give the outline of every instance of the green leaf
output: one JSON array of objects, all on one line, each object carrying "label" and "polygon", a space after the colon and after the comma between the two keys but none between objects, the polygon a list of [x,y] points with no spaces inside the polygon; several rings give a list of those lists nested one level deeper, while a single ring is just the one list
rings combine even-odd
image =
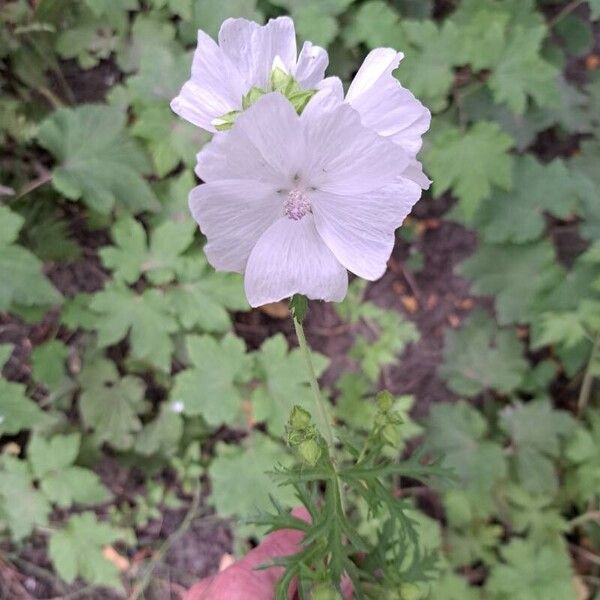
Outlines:
[{"label": "green leaf", "polygon": [[528,98],[532,97],[539,106],[556,104],[559,98],[557,83],[558,72],[556,68],[540,57],[540,49],[547,32],[546,26],[532,27],[526,27],[516,26],[513,31],[507,44],[500,55],[500,59],[493,69],[487,82],[497,102],[504,102],[517,114],[524,114]]},{"label": "green leaf", "polygon": [[473,292],[478,295],[494,295],[498,321],[501,325],[527,322],[532,318],[534,303],[539,294],[553,287],[564,275],[557,263],[555,253],[551,244],[545,240],[530,244],[516,245],[484,245],[471,257],[462,263],[458,269],[459,273],[473,281]]},{"label": "green leaf", "polygon": [[482,311],[475,311],[463,324],[459,330],[448,330],[445,336],[444,359],[439,371],[450,389],[459,395],[474,396],[485,390],[491,389],[507,394],[519,387],[528,369],[528,364],[523,355],[523,347],[514,330],[498,330],[494,322]]},{"label": "green leaf", "polygon": [[0,372],[5,365],[6,365],[10,358],[12,354],[14,347],[12,344],[0,344]]},{"label": "green leaf", "polygon": [[168,301],[174,314],[184,329],[198,328],[207,332],[224,333],[231,329],[232,320],[228,311],[247,311],[249,307],[244,291],[242,278],[237,274],[218,272],[208,265],[203,253],[194,253],[180,262],[178,266],[178,283],[170,288],[167,293]]},{"label": "green leaf", "polygon": [[50,559],[59,576],[68,583],[73,583],[78,576],[87,583],[122,590],[122,586],[116,566],[103,555],[103,548],[123,538],[121,531],[105,523],[99,522],[93,512],[86,512],[80,514],[72,515],[64,528],[57,531],[50,537],[48,551]]},{"label": "green leaf", "polygon": [[13,540],[19,541],[31,534],[36,526],[46,526],[51,509],[50,505],[44,496],[34,487],[29,469],[26,462],[9,455],[2,455],[0,459],[0,522],[10,530]]},{"label": "green leaf", "polygon": [[577,597],[572,581],[572,575],[568,556],[561,546],[547,546],[540,548],[527,540],[514,539],[501,550],[504,561],[493,568],[486,584],[486,590],[493,600],[565,600]]},{"label": "green leaf", "polygon": [[59,163],[52,173],[52,184],[56,190],[71,200],[81,199],[92,209],[101,213],[109,213],[117,204],[134,213],[144,210],[157,210],[158,202],[143,175],[150,171],[146,156],[125,132],[125,114],[118,109],[107,106],[90,104],[71,109],[58,109],[40,125],[39,143],[52,153]]},{"label": "green leaf", "polygon": [[[270,432],[277,435],[282,435],[291,409],[296,405],[311,412],[314,405],[314,401],[309,384],[309,378],[304,357],[299,349],[289,350],[287,342],[283,335],[279,334],[266,340],[256,354],[257,375],[263,383],[255,389],[252,395],[252,404],[256,420],[265,421]],[[317,377],[323,373],[328,364],[327,359],[319,353],[313,352],[311,354]]]},{"label": "green leaf", "polygon": [[172,221],[166,221],[157,226],[151,233],[149,243],[144,229],[140,222],[131,217],[124,217],[115,223],[112,229],[112,234],[115,246],[102,248],[99,253],[104,266],[113,270],[116,279],[129,283],[135,283],[143,273],[150,282],[156,285],[167,283],[175,277],[175,271],[180,262],[180,256],[192,243],[196,227],[192,219],[179,223]]},{"label": "green leaf", "polygon": [[453,470],[459,481],[461,490],[471,497],[473,505],[483,510],[490,504],[489,494],[495,484],[506,476],[507,470],[506,460],[500,445],[486,438],[488,426],[484,418],[479,412],[464,401],[453,404],[439,404],[434,406],[425,424],[427,446],[443,455],[445,466]]},{"label": "green leaf", "polygon": [[16,239],[23,223],[23,218],[10,210],[8,207],[0,205],[0,280],[4,282],[0,287],[0,311],[7,310],[12,303],[28,306],[44,306],[60,302],[61,296],[42,273],[42,264],[34,255],[24,248],[13,243]]},{"label": "green leaf", "polygon": [[67,435],[56,435],[47,441],[39,436],[34,436],[28,446],[28,459],[35,477],[40,480],[40,488],[48,499],[62,507],[69,507],[72,503],[89,504],[96,504],[104,502],[111,498],[110,492],[104,487],[95,473],[84,468],[73,465],[79,452],[80,442],[80,435],[76,433]]},{"label": "green leaf", "polygon": [[147,411],[147,404],[144,399],[145,388],[141,379],[131,376],[126,376],[112,383],[84,389],[79,399],[79,409],[84,425],[94,430],[94,437],[98,444],[106,442],[118,450],[126,450],[132,448],[134,441],[134,435],[142,429],[142,425],[138,415]]},{"label": "green leaf", "polygon": [[268,474],[278,464],[284,464],[290,461],[285,447],[259,432],[254,432],[239,445],[234,446],[219,442],[216,447],[216,455],[209,467],[209,474],[211,482],[211,494],[209,500],[220,515],[228,517],[234,516],[249,517],[260,511],[267,511],[271,506],[270,495],[289,507],[297,502],[290,486],[278,486]]},{"label": "green leaf", "polygon": [[569,14],[556,24],[556,31],[562,39],[569,54],[576,56],[583,56],[591,52],[594,44],[594,38],[591,24],[578,16],[573,14]]},{"label": "green leaf", "polygon": [[210,426],[219,426],[223,424],[235,425],[243,422],[243,396],[239,385],[249,380],[250,372],[250,358],[247,356],[244,341],[232,335],[227,335],[220,342],[208,335],[199,336],[191,335],[186,338],[186,350],[193,367],[177,374],[171,396],[172,403],[183,403],[183,412],[187,415],[202,415]]},{"label": "green leaf", "polygon": [[476,216],[475,225],[483,234],[487,242],[496,243],[520,243],[532,241],[542,236],[546,226],[545,213],[560,219],[567,219],[575,210],[578,191],[577,182],[561,160],[557,159],[545,166],[529,154],[515,161],[513,179],[515,189],[511,192],[497,192],[483,202]]},{"label": "green leaf", "polygon": [[32,367],[32,376],[38,383],[42,383],[49,389],[54,389],[65,379],[65,362],[69,353],[67,346],[60,340],[54,339],[34,348],[31,355]]},{"label": "green leaf", "polygon": [[167,456],[175,454],[178,449],[179,443],[183,433],[183,420],[176,409],[173,403],[162,403],[160,412],[153,421],[146,424],[136,437],[135,446],[135,451],[140,454],[147,456],[159,453]]},{"label": "green leaf", "polygon": [[544,496],[552,496],[557,490],[558,481],[551,459],[558,457],[560,450],[560,441],[573,431],[575,424],[571,416],[564,411],[553,409],[548,400],[539,400],[525,404],[517,403],[504,409],[501,414],[500,423],[503,430],[510,436],[515,452],[515,463],[516,471],[522,486],[531,493]]},{"label": "green leaf", "polygon": [[131,357],[136,360],[147,362],[159,369],[166,372],[170,370],[173,347],[170,334],[177,331],[177,324],[170,313],[171,308],[164,293],[158,289],[149,289],[139,295],[119,283],[111,283],[92,297],[89,308],[99,316],[96,326],[98,333],[98,346],[104,347],[117,343],[129,335]]},{"label": "green leaf", "polygon": [[567,482],[569,489],[579,505],[583,507],[594,501],[600,488],[600,462],[598,458],[600,454],[600,414],[598,410],[588,412],[586,417],[589,427],[579,427],[569,441],[566,450],[566,456],[574,468],[570,470]]},{"label": "green leaf", "polygon": [[466,219],[471,219],[475,214],[482,200],[490,196],[493,185],[509,190],[512,183],[511,158],[508,152],[512,145],[510,137],[501,131],[497,124],[482,121],[475,124],[466,132],[452,126],[436,136],[424,157],[426,167],[434,180],[433,189],[434,195],[438,196],[451,189],[460,201],[460,208]]},{"label": "green leaf", "polygon": [[360,5],[349,25],[344,29],[343,34],[349,47],[363,42],[370,49],[378,47],[395,46],[398,42],[402,35],[399,13],[387,3],[381,0],[372,0]]},{"label": "green leaf", "polygon": [[591,16],[592,20],[596,20],[600,18],[600,0],[588,0],[588,4],[590,8]]},{"label": "green leaf", "polygon": [[42,423],[47,419],[46,414],[39,408],[37,404],[26,396],[26,387],[22,384],[10,382],[0,377],[0,435],[15,434],[24,429],[30,429]]}]

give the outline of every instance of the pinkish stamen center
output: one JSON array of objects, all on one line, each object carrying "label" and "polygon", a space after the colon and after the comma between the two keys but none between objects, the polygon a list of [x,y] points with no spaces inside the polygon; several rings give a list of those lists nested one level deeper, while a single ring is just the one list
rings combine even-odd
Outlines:
[{"label": "pinkish stamen center", "polygon": [[285,216],[293,220],[301,220],[307,213],[311,212],[311,205],[307,197],[303,191],[296,189],[292,189],[287,195],[283,207]]}]

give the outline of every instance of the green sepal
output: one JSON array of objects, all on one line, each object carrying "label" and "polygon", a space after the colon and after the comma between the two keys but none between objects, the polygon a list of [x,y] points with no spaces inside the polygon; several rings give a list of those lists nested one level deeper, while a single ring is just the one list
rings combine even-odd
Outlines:
[{"label": "green sepal", "polygon": [[298,323],[302,324],[308,312],[308,299],[304,295],[300,294],[294,294],[290,300],[289,306],[292,316]]},{"label": "green sepal", "polygon": [[240,111],[231,111],[215,120],[213,123],[217,131],[225,131],[230,130],[233,126],[237,117],[240,113]]}]

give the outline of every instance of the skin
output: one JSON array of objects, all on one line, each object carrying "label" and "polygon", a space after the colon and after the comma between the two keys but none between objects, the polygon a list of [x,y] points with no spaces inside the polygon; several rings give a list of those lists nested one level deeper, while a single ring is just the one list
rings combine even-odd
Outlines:
[{"label": "skin", "polygon": [[[274,589],[277,582],[283,573],[283,568],[273,567],[257,571],[257,567],[270,561],[275,557],[288,555],[297,552],[302,539],[302,533],[295,530],[281,530],[267,536],[259,546],[249,552],[243,558],[217,574],[202,580],[196,584],[183,596],[183,600],[271,600],[274,596]],[[303,509],[294,509],[293,514],[301,519],[308,520],[308,513]],[[290,598],[294,598],[295,590],[295,585],[294,589],[290,589]],[[345,593],[346,598],[351,599],[351,593]]]}]

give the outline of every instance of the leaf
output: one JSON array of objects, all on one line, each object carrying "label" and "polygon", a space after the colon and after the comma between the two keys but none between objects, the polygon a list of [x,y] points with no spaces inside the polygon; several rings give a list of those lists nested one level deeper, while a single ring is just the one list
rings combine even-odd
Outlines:
[{"label": "leaf", "polygon": [[278,464],[289,463],[289,456],[284,446],[272,440],[265,435],[255,431],[240,444],[235,446],[217,442],[216,455],[209,467],[209,474],[211,482],[211,493],[209,500],[219,515],[227,517],[235,516],[248,517],[260,511],[265,511],[271,508],[270,495],[282,503],[289,506],[298,503],[291,488],[277,485],[268,474]]},{"label": "leaf", "polygon": [[51,509],[47,500],[33,485],[32,479],[26,462],[9,455],[2,455],[0,459],[0,520],[9,528],[13,540],[17,542],[30,535],[36,526],[46,526]]},{"label": "leaf", "polygon": [[372,0],[360,5],[349,25],[342,31],[348,46],[364,43],[371,49],[379,47],[392,46],[396,44],[401,33],[399,13],[387,3],[380,0]]},{"label": "leaf", "polygon": [[69,354],[69,350],[61,340],[54,339],[34,348],[31,355],[32,367],[32,376],[38,383],[42,383],[49,389],[54,389],[65,379],[65,362]]},{"label": "leaf", "polygon": [[532,241],[542,236],[546,226],[545,213],[560,219],[566,219],[575,211],[578,192],[577,182],[561,160],[557,159],[545,166],[529,154],[515,161],[513,174],[514,188],[512,192],[497,192],[483,202],[476,216],[475,223],[478,230],[482,232],[487,242],[496,243],[520,243]]},{"label": "leaf", "polygon": [[177,374],[171,396],[172,403],[182,402],[184,415],[202,415],[209,425],[218,427],[223,424],[235,425],[241,423],[243,415],[242,406],[243,397],[239,385],[248,381],[250,364],[243,340],[232,335],[227,335],[220,342],[208,335],[191,335],[186,338],[186,348],[192,367]]},{"label": "leaf", "polygon": [[13,212],[5,206],[0,205],[0,280],[4,282],[0,287],[0,311],[6,311],[13,303],[28,306],[44,306],[60,302],[61,296],[42,273],[42,264],[34,255],[24,248],[13,243],[16,239],[23,223],[22,217]]},{"label": "leaf", "polygon": [[131,217],[124,217],[115,223],[112,229],[112,234],[115,246],[102,248],[99,252],[102,261],[105,267],[114,270],[115,279],[130,283],[135,283],[143,273],[150,282],[156,285],[167,283],[175,278],[175,271],[179,264],[181,254],[191,245],[195,231],[195,224],[191,219],[182,223],[167,221],[159,225],[151,232],[149,242],[142,224]]},{"label": "leaf", "polygon": [[427,446],[443,455],[445,466],[453,470],[460,483],[459,487],[465,492],[471,495],[475,503],[483,504],[490,503],[487,496],[495,484],[506,476],[507,470],[506,460],[499,444],[486,439],[488,426],[482,415],[463,400],[455,404],[440,404],[433,406],[431,413],[425,424]]},{"label": "leaf", "polygon": [[472,126],[468,131],[464,132],[452,126],[436,136],[424,157],[426,167],[434,180],[433,189],[434,195],[438,196],[451,189],[460,201],[460,208],[466,219],[472,219],[482,200],[490,196],[493,185],[508,190],[512,184],[512,161],[508,151],[512,145],[510,137],[501,131],[498,124],[482,121]]},{"label": "leaf", "polygon": [[424,102],[434,112],[438,112],[446,108],[448,95],[454,79],[453,67],[455,59],[457,45],[460,38],[459,31],[451,21],[445,21],[440,27],[434,21],[417,21],[407,20],[402,23],[403,36],[410,46],[406,48],[404,60],[400,64],[397,77],[413,94]]},{"label": "leaf", "polygon": [[594,501],[600,486],[600,462],[598,458],[600,454],[600,413],[597,409],[586,414],[586,420],[589,427],[579,427],[569,441],[566,450],[566,456],[574,468],[570,470],[567,482],[568,487],[575,496],[579,505],[583,507]]},{"label": "leaf", "polygon": [[136,452],[145,456],[149,456],[158,453],[169,456],[177,452],[183,432],[183,420],[176,410],[172,403],[162,403],[160,412],[154,420],[145,425],[143,429],[137,435],[134,448]]},{"label": "leaf", "polygon": [[122,538],[122,531],[97,520],[93,512],[84,512],[70,517],[65,527],[53,533],[50,537],[48,551],[50,559],[59,576],[68,583],[73,583],[77,577],[88,583],[123,590],[117,567],[103,556],[103,548]]},{"label": "leaf", "polygon": [[147,411],[147,405],[144,399],[144,385],[141,379],[131,376],[126,376],[111,383],[84,389],[79,399],[79,409],[84,425],[94,430],[94,436],[98,444],[106,442],[118,450],[126,450],[132,448],[134,441],[134,435],[142,429],[142,425],[138,415]]},{"label": "leaf", "polygon": [[247,311],[249,307],[244,291],[242,278],[238,274],[215,272],[213,268],[209,266],[204,255],[200,253],[195,253],[182,260],[178,266],[178,283],[170,288],[167,293],[168,301],[174,314],[185,329],[197,328],[207,332],[222,333],[230,330],[232,322],[231,317],[228,311]]},{"label": "leaf", "polygon": [[567,600],[575,597],[569,560],[567,555],[561,546],[546,546],[539,548],[527,540],[513,539],[510,543],[502,548],[502,554],[504,561],[493,568],[486,584],[486,590],[490,597],[499,600]]},{"label": "leaf", "polygon": [[137,360],[147,362],[159,369],[166,372],[170,370],[173,347],[170,334],[177,331],[177,324],[170,313],[170,307],[164,293],[158,289],[149,289],[139,295],[119,283],[111,283],[92,297],[89,308],[99,316],[96,326],[98,335],[98,346],[104,347],[117,343],[129,335],[131,357]]},{"label": "leaf", "polygon": [[39,436],[34,436],[28,446],[28,459],[35,477],[40,480],[40,488],[48,499],[62,507],[69,508],[73,503],[88,504],[97,504],[105,502],[111,498],[111,494],[100,481],[97,475],[90,470],[74,465],[80,446],[80,435],[76,433],[67,435],[56,435],[47,441]]},{"label": "leaf", "polygon": [[448,330],[445,335],[444,358],[439,371],[450,389],[458,395],[474,396],[485,390],[491,389],[507,394],[519,387],[528,369],[528,364],[523,355],[523,348],[514,330],[499,330],[491,319],[482,311],[474,311],[458,330]]},{"label": "leaf", "polygon": [[0,435],[15,434],[24,429],[30,429],[45,422],[47,418],[46,414],[40,409],[38,405],[26,396],[26,389],[24,385],[10,382],[0,377]]},{"label": "leaf", "polygon": [[117,203],[132,213],[158,209],[158,202],[143,175],[149,172],[149,165],[144,154],[128,135],[125,130],[126,115],[118,109],[109,106],[88,104],[72,109],[58,109],[40,125],[38,138],[41,145],[52,153],[59,163],[52,173],[52,184],[57,191],[72,200],[82,199],[90,208],[101,213],[109,213]]},{"label": "leaf", "polygon": [[6,344],[2,343],[4,344],[0,344],[0,372],[5,365],[6,365],[10,358],[15,347],[11,344],[6,343]]},{"label": "leaf", "polygon": [[562,270],[557,264],[554,250],[548,240],[528,244],[518,245],[484,245],[471,257],[459,265],[459,273],[473,281],[472,291],[478,295],[495,295],[495,303],[499,325],[528,322],[534,316],[533,307],[538,295],[554,286],[563,276]]},{"label": "leaf", "polygon": [[600,18],[600,0],[588,0],[588,4],[590,8],[591,16],[592,20],[596,20]]},{"label": "leaf", "polygon": [[564,411],[553,409],[548,400],[539,400],[525,404],[517,403],[502,410],[500,418],[501,427],[511,438],[515,452],[515,466],[521,485],[532,494],[550,496],[557,492],[558,481],[551,459],[558,457],[560,450],[560,441],[573,431],[575,424],[571,416]]},{"label": "leaf", "polygon": [[[305,360],[299,349],[289,350],[288,345],[283,335],[279,334],[266,340],[256,354],[256,362],[257,374],[262,383],[252,394],[252,404],[254,412],[254,416],[257,421],[265,421],[270,432],[276,435],[282,435],[291,410],[295,404],[311,412],[315,401],[310,390],[309,381]],[[325,357],[315,352],[311,354],[317,377],[323,373],[328,363]]]},{"label": "leaf", "polygon": [[540,54],[540,49],[547,32],[546,26],[530,27],[516,26],[500,56],[499,62],[495,65],[487,82],[497,102],[504,102],[517,114],[524,114],[528,97],[532,97],[538,105],[550,105],[558,103],[557,69],[542,58]]}]

